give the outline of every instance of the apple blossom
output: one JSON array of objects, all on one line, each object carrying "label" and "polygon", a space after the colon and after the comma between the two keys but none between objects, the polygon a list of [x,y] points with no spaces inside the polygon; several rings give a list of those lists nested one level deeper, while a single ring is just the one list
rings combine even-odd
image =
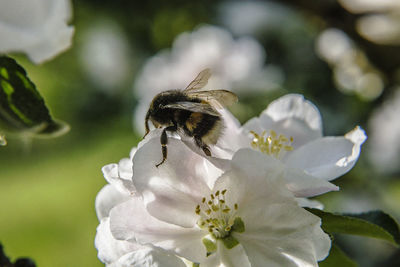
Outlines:
[{"label": "apple blossom", "polygon": [[204,157],[196,153],[178,139],[169,138],[169,151],[167,161],[157,169],[155,165],[161,157],[159,139],[155,136],[147,140],[137,151],[133,158],[133,180],[137,193],[128,200],[115,206],[110,212],[110,226],[112,235],[119,240],[127,242],[135,241],[143,245],[150,245],[204,266],[317,266],[317,262],[325,258],[330,250],[330,239],[320,228],[320,219],[298,206],[291,192],[287,190],[285,182],[282,177],[283,165],[277,164],[274,159],[252,149],[239,149],[232,158],[231,169],[223,173]]},{"label": "apple blossom", "polygon": [[225,110],[223,114],[227,126],[226,135],[216,144],[227,151],[231,151],[230,156],[239,149],[245,147],[251,147],[262,152],[285,166],[285,178],[288,183],[288,187],[297,197],[308,197],[339,189],[329,182],[349,171],[357,161],[360,153],[361,147],[366,138],[364,131],[359,126],[342,137],[323,137],[322,132],[322,121],[318,109],[301,95],[289,94],[274,101],[263,111],[259,117],[253,118],[241,127],[237,121]]},{"label": "apple blossom", "polygon": [[370,145],[368,152],[370,162],[379,172],[389,174],[398,172],[400,169],[399,160],[400,162],[400,125],[398,117],[400,110],[400,88],[397,88],[389,98],[378,108],[373,112],[368,122],[370,131],[371,132]]},{"label": "apple blossom", "polygon": [[37,64],[46,61],[70,47],[74,28],[68,25],[72,13],[69,0],[0,0],[0,53],[21,52],[26,53],[33,62]]},{"label": "apple blossom", "polygon": [[[130,59],[134,58],[129,47],[127,37],[124,33],[119,25],[114,20],[104,19],[100,19],[92,22],[82,37],[82,45],[79,51],[79,57],[84,71],[89,79],[101,90],[106,93],[111,95],[123,87],[126,82],[131,77],[132,63]],[[106,73],[109,75],[104,75]]]},{"label": "apple blossom", "polygon": [[231,2],[222,2],[218,9],[218,16],[221,23],[236,35],[247,35],[258,36],[274,30],[282,30],[282,24],[286,24],[285,27],[290,27],[298,21],[292,10],[281,4],[269,1],[233,1]]},{"label": "apple blossom", "polygon": [[131,179],[133,174],[132,171],[132,158],[137,148],[133,148],[130,154],[130,158],[124,158],[117,164],[110,164],[103,167],[103,173],[106,179],[109,183],[101,189],[96,198],[96,212],[100,222],[96,232],[95,245],[98,251],[98,258],[109,267],[128,266],[138,267],[147,266],[158,266],[181,267],[186,266],[184,262],[179,258],[166,252],[161,249],[146,245],[141,245],[134,241],[129,241],[117,240],[112,234],[110,228],[110,223],[109,212],[115,206],[130,200],[135,194],[135,190]]}]

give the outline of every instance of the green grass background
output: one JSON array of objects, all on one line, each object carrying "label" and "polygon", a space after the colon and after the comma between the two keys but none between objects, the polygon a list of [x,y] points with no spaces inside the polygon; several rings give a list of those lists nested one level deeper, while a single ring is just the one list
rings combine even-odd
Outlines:
[{"label": "green grass background", "polygon": [[[112,124],[103,127],[88,136],[82,136],[79,142],[56,146],[49,145],[49,149],[42,151],[36,151],[34,146],[29,153],[20,151],[21,155],[7,158],[5,153],[1,155],[0,170],[0,239],[8,256],[14,260],[18,257],[25,256],[31,257],[39,266],[104,266],[97,258],[97,252],[94,246],[94,239],[98,222],[95,212],[94,203],[97,192],[106,184],[101,172],[101,167],[109,163],[118,162],[120,158],[128,156],[131,147],[137,143],[131,129],[121,129],[120,124]],[[9,146],[15,146],[16,140],[9,140]],[[62,142],[64,137],[49,142]],[[36,140],[32,142],[46,142]]]}]

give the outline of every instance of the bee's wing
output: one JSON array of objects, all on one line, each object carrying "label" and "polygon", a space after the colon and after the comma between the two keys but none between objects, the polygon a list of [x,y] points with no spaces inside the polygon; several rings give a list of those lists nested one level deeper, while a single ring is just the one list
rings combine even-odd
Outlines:
[{"label": "bee's wing", "polygon": [[238,101],[238,97],[233,92],[226,90],[221,90],[200,91],[196,91],[187,93],[189,95],[188,96],[202,99],[207,101],[212,105],[217,108],[221,108],[232,105],[234,103]]},{"label": "bee's wing", "polygon": [[200,89],[204,87],[208,82],[209,77],[210,79],[211,73],[211,72],[209,68],[202,70],[197,76],[197,77],[183,90],[187,92],[191,91],[195,91]]},{"label": "bee's wing", "polygon": [[181,101],[183,102],[178,102],[170,104],[163,106],[163,108],[170,108],[187,110],[187,111],[203,113],[215,116],[221,116],[212,106],[206,103],[199,103],[195,102]]}]

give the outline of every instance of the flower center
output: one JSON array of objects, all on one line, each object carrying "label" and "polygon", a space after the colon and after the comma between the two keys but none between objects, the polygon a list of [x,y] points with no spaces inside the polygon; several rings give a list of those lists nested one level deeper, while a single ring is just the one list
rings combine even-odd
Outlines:
[{"label": "flower center", "polygon": [[293,137],[288,138],[280,133],[279,137],[276,132],[271,129],[268,136],[266,131],[263,131],[261,135],[260,135],[253,131],[249,132],[254,136],[251,145],[254,149],[257,149],[266,154],[273,156],[278,159],[281,159],[287,151],[292,151],[294,147],[290,145],[293,143]]},{"label": "flower center", "polygon": [[215,244],[216,240],[221,240],[227,248],[232,248],[239,243],[231,234],[233,231],[240,232],[244,232],[244,224],[240,217],[237,216],[238,204],[236,203],[231,207],[228,206],[225,201],[226,189],[221,191],[217,190],[214,194],[210,194],[210,198],[203,197],[201,203],[196,206],[195,213],[200,216],[197,224],[200,228],[205,229],[209,232],[209,238],[205,237],[203,241],[208,253],[215,252],[216,248]]},{"label": "flower center", "polygon": [[200,218],[197,223],[200,228],[207,229],[210,234],[216,239],[220,239],[226,237],[230,233],[235,217],[238,206],[235,202],[233,209],[228,206],[225,202],[225,195],[227,191],[225,188],[223,191],[216,191],[215,194],[211,194],[209,199],[203,198],[201,204],[197,205],[195,210],[196,214],[200,216]]}]

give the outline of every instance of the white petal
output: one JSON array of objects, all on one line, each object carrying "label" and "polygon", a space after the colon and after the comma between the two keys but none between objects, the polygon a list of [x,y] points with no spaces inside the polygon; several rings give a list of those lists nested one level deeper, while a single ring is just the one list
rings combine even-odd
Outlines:
[{"label": "white petal", "polygon": [[120,191],[115,187],[112,185],[105,185],[99,192],[96,197],[95,204],[96,213],[97,215],[99,220],[100,220],[105,217],[108,217],[110,210],[115,206],[121,203],[126,201],[130,198],[130,194],[125,192]]},{"label": "white petal", "polygon": [[[212,168],[211,167],[210,171],[214,170],[218,174],[222,173],[219,171],[230,169],[230,160],[235,152],[231,149],[227,149],[223,147],[219,146],[211,146],[210,149],[212,156],[205,156],[204,151],[195,144],[193,138],[181,134],[181,141],[189,148],[195,153],[202,157],[206,157],[208,161],[207,161],[206,165],[211,164],[218,169]],[[210,181],[209,187],[212,187],[214,181]],[[212,177],[216,177],[216,175],[211,175]]]},{"label": "white petal", "polygon": [[95,246],[98,251],[98,258],[109,267],[112,266],[116,267],[119,266],[131,266],[135,267],[150,266],[185,266],[181,259],[166,252],[158,248],[151,247],[140,245],[135,242],[123,241],[115,239],[111,233],[110,228],[109,218],[104,218],[98,226],[95,241]]},{"label": "white petal", "polygon": [[168,254],[160,249],[146,248],[147,249],[142,249],[125,255],[120,258],[116,263],[108,267],[158,267],[160,266],[165,267],[186,267],[186,264],[179,258],[177,256]]},{"label": "white petal", "polygon": [[252,203],[252,208],[241,208],[240,214],[245,225],[245,232],[239,235],[253,236],[260,235],[258,238],[283,238],[296,234],[303,231],[312,224],[320,226],[320,221],[318,217],[313,215],[297,205],[297,203],[273,203],[257,201]]},{"label": "white petal", "polygon": [[295,204],[287,204],[273,204],[262,207],[261,204],[253,205],[251,209],[247,209],[241,214],[245,225],[245,232],[241,233],[233,233],[245,249],[252,266],[318,266],[317,261],[325,258],[329,252],[331,242],[327,234],[324,233],[320,227],[320,218],[306,211]]},{"label": "white petal", "polygon": [[[218,111],[221,113],[224,123],[224,127],[222,135],[218,141],[217,144],[219,147],[233,151],[233,152],[243,147],[250,147],[250,141],[247,135],[243,130],[239,122],[228,110],[224,109],[225,110]],[[232,156],[230,154],[230,159]]]},{"label": "white petal", "polygon": [[245,251],[240,244],[231,249],[226,248],[221,241],[217,241],[217,252],[209,256],[206,261],[201,263],[200,266],[205,267],[213,267],[217,266],[224,267],[252,267],[249,261]]},{"label": "white petal", "polygon": [[279,161],[274,158],[249,148],[244,148],[237,151],[232,159],[232,168],[241,172],[248,174],[249,177],[253,177],[255,178],[250,178],[259,182],[265,182],[267,180],[263,178],[269,175],[271,178],[271,180],[275,180],[283,170],[284,166]]},{"label": "white petal", "polygon": [[263,116],[263,122],[261,122],[260,118],[263,115],[260,115],[260,117],[257,117],[252,118],[243,125],[243,127],[247,132],[252,131],[256,132],[256,133],[260,134],[265,130],[269,130],[273,128],[274,122],[271,118],[267,116]]},{"label": "white petal", "polygon": [[317,209],[322,210],[324,209],[324,205],[320,202],[316,200],[312,200],[305,198],[296,198],[296,200],[298,203],[300,207],[304,207],[313,208]]},{"label": "white petal", "polygon": [[156,137],[160,138],[161,134],[163,129],[159,128],[158,128],[151,130],[138,144],[136,149],[133,153],[129,154],[132,156],[132,160],[138,149],[139,149],[143,146],[150,140],[151,140]]},{"label": "white petal", "polygon": [[289,154],[286,160],[287,165],[297,168],[303,169],[310,175],[330,181],[348,172],[354,165],[358,159],[360,151],[360,146],[365,139],[362,138],[363,131],[358,128],[349,134],[348,137],[326,137],[318,139],[299,148]]},{"label": "white petal", "polygon": [[95,246],[98,251],[98,258],[104,263],[109,264],[114,262],[118,260],[119,258],[127,253],[140,249],[145,248],[137,243],[132,242],[117,240],[111,235],[109,219],[108,217],[102,219],[98,227],[97,226],[97,231],[95,239]]},{"label": "white petal", "polygon": [[287,188],[297,197],[310,197],[323,194],[332,191],[338,191],[339,187],[327,181],[313,176],[308,174],[301,169],[289,167],[286,167],[284,171],[284,176],[287,183]]},{"label": "white petal", "polygon": [[67,24],[71,16],[71,9],[69,0],[20,0],[4,1],[0,1],[0,35],[2,42],[0,42],[0,52],[6,53],[11,52],[22,52],[27,53],[30,59],[36,63],[40,63],[53,57],[59,53],[69,48],[74,30],[75,29]]},{"label": "white petal", "polygon": [[185,228],[164,222],[159,220],[148,213],[141,198],[137,197],[133,197],[130,201],[125,202],[112,209],[110,213],[110,219],[111,231],[115,238],[122,240],[131,240],[135,239],[142,244],[149,244],[159,247],[195,262],[201,262],[206,256],[206,250],[201,240],[207,233],[197,228]]},{"label": "white petal", "polygon": [[[293,138],[293,143],[292,141],[291,146],[295,149],[313,140],[317,139],[321,137],[321,132],[318,130],[314,130],[309,127],[306,122],[300,119],[296,118],[289,118],[277,121],[272,121],[270,117],[266,114],[262,114],[259,118],[253,118],[243,126],[245,130],[250,131],[254,131],[260,135],[265,130],[269,135],[271,130],[274,130],[278,135],[282,134],[288,138]],[[249,135],[250,139],[254,139],[252,135]]]},{"label": "white petal", "polygon": [[367,138],[365,131],[359,126],[356,126],[355,128],[346,134],[345,133],[345,138],[349,139],[351,141],[355,144],[358,145],[362,145],[365,141]]},{"label": "white petal", "polygon": [[288,94],[270,103],[266,110],[263,111],[263,114],[266,114],[270,117],[275,121],[284,120],[290,118],[296,118],[301,120],[305,122],[311,129],[316,130],[322,133],[322,122],[320,114],[317,108],[309,101],[304,99],[303,95],[297,94]]},{"label": "white petal", "polygon": [[158,137],[154,137],[141,147],[137,151],[133,159],[134,174],[133,179],[135,185],[138,191],[143,195],[148,211],[154,216],[161,220],[185,227],[192,227],[197,222],[197,217],[194,211],[196,206],[201,200],[203,196],[210,194],[210,187],[221,172],[217,170],[212,164],[208,164],[206,159],[195,153],[180,141],[174,138],[168,138],[168,156],[166,161],[158,168],[154,165],[160,162],[162,157],[160,141]]},{"label": "white petal", "polygon": [[295,148],[299,147],[306,143],[318,138],[322,137],[321,118],[319,112],[315,106],[310,102],[304,99],[302,95],[289,94],[274,101],[262,112],[258,118],[254,118],[248,121],[243,127],[246,131],[254,131],[260,135],[265,130],[268,134],[270,130],[274,130],[278,134],[282,134],[289,138],[289,137],[293,137],[293,142],[291,145]]},{"label": "white petal", "polygon": [[233,159],[232,170],[225,172],[216,182],[213,192],[226,190],[224,197],[227,205],[232,208],[238,205],[237,215],[242,217],[242,212],[249,208],[253,209],[256,204],[263,208],[268,203],[286,203],[297,204],[294,199],[292,193],[287,189],[285,180],[282,175],[282,164],[278,161],[259,152],[248,149],[240,149],[235,155]]},{"label": "white petal", "polygon": [[133,147],[130,152],[129,155],[130,155],[130,159],[132,160],[137,150],[137,147]]},{"label": "white petal", "polygon": [[345,138],[351,141],[354,145],[353,147],[351,156],[349,156],[343,164],[349,164],[350,162],[354,162],[353,165],[354,165],[358,158],[361,151],[361,145],[366,141],[367,137],[365,132],[360,126],[356,126],[353,130],[345,134]]},{"label": "white petal", "polygon": [[283,179],[284,165],[279,161],[274,158],[257,151],[247,148],[237,150],[232,160],[232,167],[233,173],[237,172],[239,177],[246,180],[244,182],[249,191],[249,195],[256,196],[257,194],[264,195],[272,193],[270,188],[274,188],[276,194],[281,196],[290,198],[293,195],[285,188],[285,180]]},{"label": "white petal", "polygon": [[229,132],[232,131],[236,132],[240,131],[241,125],[237,118],[228,110],[227,109],[226,109],[219,110],[220,115],[221,114],[225,124],[226,130],[227,128]]},{"label": "white petal", "polygon": [[127,160],[124,160],[123,158],[122,162],[125,162],[124,164],[118,164],[120,165],[114,164],[109,164],[103,167],[102,170],[104,176],[108,183],[109,183],[114,186],[120,191],[126,193],[132,193],[136,192],[136,190],[132,181],[132,167],[130,173],[130,175],[128,170],[126,170],[126,163]]},{"label": "white petal", "polygon": [[[258,193],[265,195],[266,188],[271,188],[270,183],[275,184],[284,183],[287,189],[293,193],[296,197],[309,197],[322,194],[327,192],[340,190],[339,188],[329,182],[312,176],[305,173],[303,170],[284,166],[280,161],[272,157],[251,149],[240,149],[235,154],[232,160],[233,175],[237,174],[247,178],[247,180],[242,188],[252,188],[247,190],[253,193],[250,194],[244,193],[235,193],[238,195],[244,194],[243,195],[256,197]],[[291,196],[290,194],[280,191],[278,195]],[[224,182],[221,178],[217,181],[216,185]],[[280,188],[279,186],[275,186],[276,188]],[[281,179],[283,176],[284,180]]]},{"label": "white petal", "polygon": [[[278,250],[279,249],[274,247],[277,246],[277,243],[273,241],[264,241],[250,237],[245,236],[238,238],[245,249],[247,253],[251,266],[267,266],[278,267],[282,266],[289,267],[302,267],[317,266],[316,259],[311,256],[313,255],[306,255],[310,257],[307,262],[301,261],[293,261],[287,257],[284,253]],[[298,254],[303,254],[307,252],[310,248],[306,242],[293,241],[293,242],[298,248]],[[285,249],[284,247],[281,247],[281,251]]]},{"label": "white petal", "polygon": [[119,161],[118,166],[119,177],[120,177],[126,180],[130,180],[131,182],[133,175],[133,171],[132,166],[133,164],[131,159],[129,158],[124,158]]}]

